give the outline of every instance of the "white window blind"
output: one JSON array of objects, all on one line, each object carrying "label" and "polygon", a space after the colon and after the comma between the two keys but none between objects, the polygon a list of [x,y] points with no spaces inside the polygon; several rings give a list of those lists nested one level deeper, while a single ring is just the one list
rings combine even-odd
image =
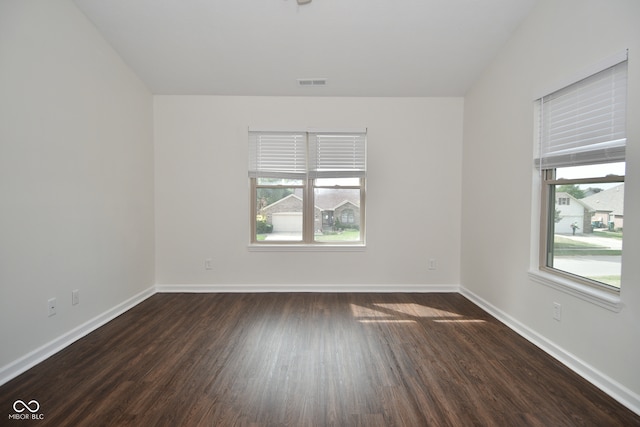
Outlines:
[{"label": "white window blind", "polygon": [[261,177],[268,178],[288,178],[299,179],[305,177],[307,172],[306,143],[306,134],[302,132],[257,132],[249,131],[249,176],[253,178]]},{"label": "white window blind", "polygon": [[272,178],[303,178],[307,176],[311,178],[330,177],[334,178],[351,177],[366,177],[366,132],[279,132],[249,131],[249,176],[253,178],[261,177]]},{"label": "white window blind", "polygon": [[536,164],[543,169],[570,166],[621,161],[625,160],[626,130],[627,60],[541,98],[540,158],[536,160]]},{"label": "white window blind", "polygon": [[335,177],[365,177],[366,173],[366,133],[309,133],[309,173],[312,178]]}]

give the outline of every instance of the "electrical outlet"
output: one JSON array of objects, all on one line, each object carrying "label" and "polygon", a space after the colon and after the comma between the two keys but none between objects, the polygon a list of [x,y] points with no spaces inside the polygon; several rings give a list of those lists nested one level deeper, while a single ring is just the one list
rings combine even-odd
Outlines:
[{"label": "electrical outlet", "polygon": [[562,308],[560,303],[554,302],[553,305],[553,318],[557,321],[561,321],[562,313]]},{"label": "electrical outlet", "polygon": [[56,314],[56,304],[57,306],[56,298],[52,298],[48,300],[48,316],[50,317]]},{"label": "electrical outlet", "polygon": [[432,258],[428,260],[428,270],[436,270],[436,260]]},{"label": "electrical outlet", "polygon": [[213,268],[213,260],[211,258],[207,258],[205,261],[205,269],[208,270],[212,270]]},{"label": "electrical outlet", "polygon": [[78,305],[79,303],[79,290],[77,289],[72,291],[72,305]]}]

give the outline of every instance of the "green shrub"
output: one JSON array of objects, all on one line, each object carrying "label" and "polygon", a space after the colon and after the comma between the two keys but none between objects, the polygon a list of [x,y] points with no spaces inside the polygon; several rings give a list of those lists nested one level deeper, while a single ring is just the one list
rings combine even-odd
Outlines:
[{"label": "green shrub", "polygon": [[273,225],[272,224],[268,224],[267,222],[263,220],[264,221],[256,221],[256,233],[259,234],[265,234],[272,233],[273,229]]},{"label": "green shrub", "polygon": [[334,224],[334,228],[337,230],[359,230],[359,225],[355,224],[343,223],[339,220],[341,219],[336,219]]}]

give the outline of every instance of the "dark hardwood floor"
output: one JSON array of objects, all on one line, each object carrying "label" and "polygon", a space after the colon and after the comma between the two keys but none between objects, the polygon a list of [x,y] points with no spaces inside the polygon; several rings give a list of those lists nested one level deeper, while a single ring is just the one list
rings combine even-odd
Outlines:
[{"label": "dark hardwood floor", "polygon": [[[640,418],[553,359],[458,294],[158,294],[6,384],[0,387],[0,425],[75,426],[535,426],[640,426]],[[43,420],[9,420],[15,400],[38,401]]]}]

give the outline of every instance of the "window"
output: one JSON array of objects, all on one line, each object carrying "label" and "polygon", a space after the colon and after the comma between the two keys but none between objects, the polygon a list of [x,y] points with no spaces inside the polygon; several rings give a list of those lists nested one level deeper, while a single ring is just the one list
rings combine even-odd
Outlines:
[{"label": "window", "polygon": [[341,220],[343,224],[351,224],[355,223],[355,219],[354,212],[352,209],[346,209],[342,211],[341,216]]},{"label": "window", "polygon": [[540,110],[540,155],[536,162],[542,179],[540,265],[541,270],[602,290],[616,293],[620,290],[623,234],[626,127],[626,95],[627,65],[626,58],[606,69],[541,98],[538,103]]},{"label": "window", "polygon": [[300,245],[364,245],[366,156],[366,132],[270,132],[249,130],[249,174],[251,193],[251,243],[257,245],[279,244]]}]

